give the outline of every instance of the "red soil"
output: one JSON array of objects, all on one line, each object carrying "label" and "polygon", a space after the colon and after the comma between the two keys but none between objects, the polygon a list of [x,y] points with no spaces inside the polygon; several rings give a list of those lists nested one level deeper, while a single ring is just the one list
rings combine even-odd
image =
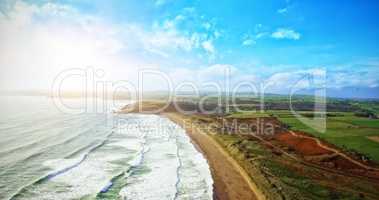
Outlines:
[{"label": "red soil", "polygon": [[[297,132],[295,136],[288,132],[283,132],[276,135],[274,139],[287,146],[294,150],[298,154],[309,157],[316,156],[331,155],[335,153],[330,150],[326,149],[318,144],[315,139],[309,138],[304,138],[299,136],[305,134]],[[365,169],[353,162],[339,155],[335,156],[332,156],[322,161],[319,161],[316,163],[336,169],[346,170],[351,172],[360,173],[364,173]],[[323,143],[325,147],[326,145]],[[330,145],[327,146],[330,147]]]},{"label": "red soil", "polygon": [[275,139],[285,144],[296,151],[298,153],[304,156],[312,156],[326,154],[331,154],[332,152],[319,146],[315,140],[304,138],[297,137],[287,132],[283,132],[285,133],[276,134]]},{"label": "red soil", "polygon": [[351,162],[348,160],[340,156],[339,156],[334,159],[333,158],[333,163],[334,163],[336,168],[341,169],[351,170],[354,169],[361,169],[363,168],[359,166],[352,162]]}]

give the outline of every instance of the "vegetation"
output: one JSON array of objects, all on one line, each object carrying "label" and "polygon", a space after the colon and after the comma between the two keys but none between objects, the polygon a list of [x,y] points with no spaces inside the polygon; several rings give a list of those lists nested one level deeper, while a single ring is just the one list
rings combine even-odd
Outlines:
[{"label": "vegetation", "polygon": [[306,132],[311,134],[317,137],[327,141],[347,151],[353,152],[357,152],[365,155],[375,161],[379,163],[379,143],[372,140],[367,137],[374,136],[379,136],[379,119],[371,119],[359,117],[354,116],[353,113],[347,113],[343,116],[331,117],[326,117],[326,130],[323,134],[307,126],[294,117],[287,116],[285,117],[278,115],[278,119],[279,119],[286,124],[292,129]]},{"label": "vegetation", "polygon": [[[261,106],[259,98],[240,95],[234,102],[230,102],[229,113],[221,112],[231,118],[269,117],[273,116],[277,118],[290,129],[302,131],[313,135],[339,147],[347,151],[358,154],[362,154],[376,162],[379,163],[379,142],[371,139],[374,135],[379,137],[379,119],[376,118],[379,112],[379,100],[364,100],[344,99],[328,98],[326,106],[327,113],[322,113],[313,112],[314,108],[314,97],[302,95],[292,97],[292,99],[282,95],[269,95],[264,97],[264,106]],[[326,120],[326,131],[322,133],[306,125],[297,119],[290,110],[290,101],[293,109],[304,117],[311,118],[315,116],[321,116],[325,114]],[[202,112],[197,98],[182,98],[177,104],[182,110]],[[219,105],[219,98],[216,96],[207,96],[206,100],[202,106],[207,111],[215,110]],[[164,111],[172,111],[177,109],[171,104]],[[220,99],[225,101],[225,96]],[[223,110],[226,110],[224,103]]]},{"label": "vegetation", "polygon": [[[327,175],[317,170],[302,166],[301,170],[295,169],[297,164],[274,154],[268,149],[264,147],[257,141],[251,140],[247,140],[237,135],[219,135],[213,135],[213,136],[217,142],[221,144],[245,169],[256,182],[262,191],[271,199],[349,199],[363,199],[362,194],[358,192],[348,191],[335,185],[331,188],[320,179],[313,177],[320,175],[320,177]],[[368,191],[371,193],[376,193],[374,188],[369,185],[369,184],[357,181],[353,182],[354,187],[359,187],[358,191]]]},{"label": "vegetation", "polygon": [[[245,135],[231,134],[216,134],[211,136],[236,159],[257,184],[260,190],[271,199],[378,199],[379,195],[376,185],[369,181],[365,175],[356,177],[353,172],[332,164],[335,155],[324,153],[321,158],[314,155],[313,159],[325,159],[318,161],[310,160],[290,146],[275,137],[269,137],[264,140],[283,150],[278,150],[256,137],[249,137]],[[256,99],[246,98],[239,98],[236,106],[243,105],[244,109],[237,112],[232,105],[229,113],[223,112],[215,115],[202,113],[196,100],[184,99],[177,104],[186,110],[194,110],[198,112],[189,117],[201,124],[209,125],[213,123],[220,125],[220,120],[233,120],[229,118],[241,118],[240,121],[248,121],[254,124],[254,120],[248,118],[264,118],[268,117],[279,125],[279,136],[286,134],[285,128],[305,132],[323,140],[344,150],[354,157],[365,158],[362,160],[371,160],[379,163],[379,142],[372,138],[379,137],[379,119],[375,119],[369,115],[361,115],[356,113],[373,113],[378,102],[371,102],[333,99],[327,103],[327,112],[312,112],[313,104],[310,98],[296,99],[296,103],[305,110],[297,110],[296,113],[308,119],[319,116],[324,116],[326,121],[326,132],[320,132],[302,122],[288,109],[282,109],[288,103],[285,97],[269,97],[270,109],[257,110],[260,106]],[[216,98],[209,98],[205,105],[207,110],[220,107]],[[171,103],[163,112],[176,112],[175,108]],[[147,109],[154,108],[157,103],[145,102]],[[212,131],[225,130],[222,124],[219,130],[216,125]],[[349,165],[349,162],[338,160],[344,164]],[[333,168],[330,173],[325,168],[329,169]],[[373,106],[370,111],[368,105]],[[300,162],[303,158],[306,163]],[[222,119],[221,115],[227,118]],[[314,163],[319,167],[314,167]],[[335,173],[333,170],[342,174]]]},{"label": "vegetation", "polygon": [[[276,116],[281,122],[285,124],[291,129],[305,132],[322,139],[343,149],[350,152],[362,154],[376,162],[379,163],[379,143],[370,139],[371,136],[379,136],[379,119],[375,119],[358,116],[352,112],[331,112],[326,114],[326,132],[320,132],[308,126],[295,117],[290,111],[284,110],[270,110],[262,112],[250,112],[234,113],[228,116],[229,117],[247,118],[252,117]],[[300,111],[298,113],[305,117],[310,117],[310,114],[314,115],[308,111]]]}]

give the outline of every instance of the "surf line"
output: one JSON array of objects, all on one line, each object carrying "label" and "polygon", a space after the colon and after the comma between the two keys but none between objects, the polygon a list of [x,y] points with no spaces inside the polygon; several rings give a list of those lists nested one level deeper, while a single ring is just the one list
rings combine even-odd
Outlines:
[{"label": "surf line", "polygon": [[182,167],[183,166],[181,157],[180,156],[179,140],[178,138],[179,136],[177,135],[175,139],[176,141],[177,152],[176,152],[179,165],[178,166],[176,171],[177,179],[177,183],[176,181],[175,187],[176,191],[173,199],[176,200],[178,198],[179,192],[179,185],[181,181],[180,176],[180,171]]},{"label": "surf line", "polygon": [[23,192],[27,190],[27,188],[35,184],[38,184],[51,179],[70,170],[80,165],[89,155],[92,152],[104,145],[109,138],[114,132],[115,131],[111,131],[111,133],[107,135],[106,139],[99,144],[94,147],[87,152],[79,162],[73,165],[58,171],[47,175],[42,177],[35,181],[21,188],[16,192],[9,198],[11,200],[17,198]]},{"label": "surf line", "polygon": [[[143,141],[141,142],[140,143],[142,147],[139,153],[137,154],[138,158],[136,158],[129,162],[130,166],[126,171],[126,172],[127,173],[123,172],[115,177],[123,176],[123,175],[127,174],[128,175],[124,178],[127,178],[133,174],[133,169],[139,166],[143,163],[145,154],[149,151],[150,151],[150,149],[149,147],[145,147],[146,143],[146,136],[147,134],[145,133],[142,138],[143,138]],[[106,193],[111,189],[114,184],[114,182],[115,178],[110,181],[101,189],[99,193]]]},{"label": "surf line", "polygon": [[78,166],[86,160],[90,154],[91,153],[95,151],[97,149],[103,146],[107,142],[110,137],[114,132],[113,129],[110,134],[108,134],[106,138],[99,144],[90,149],[82,158],[81,160],[74,164],[65,168],[52,173],[47,175],[44,179],[43,179],[40,181],[46,180],[50,180],[55,177],[62,174],[67,172]]}]

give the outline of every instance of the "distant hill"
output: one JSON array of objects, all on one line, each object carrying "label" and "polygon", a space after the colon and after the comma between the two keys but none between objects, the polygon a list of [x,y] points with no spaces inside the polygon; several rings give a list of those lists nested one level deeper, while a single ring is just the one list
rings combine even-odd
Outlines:
[{"label": "distant hill", "polygon": [[[379,99],[379,87],[345,87],[341,88],[326,88],[326,96],[333,98],[361,99]],[[0,96],[49,96],[49,92],[45,91],[31,90],[18,90],[14,91],[10,90],[0,90]],[[163,98],[167,97],[167,91],[147,91],[143,93],[145,98],[154,97],[159,97]],[[284,90],[280,91],[277,91],[265,93],[265,97],[288,97],[289,90]],[[79,92],[66,92],[62,92],[62,96],[65,97],[74,98],[83,97],[83,93]],[[307,95],[314,96],[315,92],[311,89],[309,90],[301,90],[296,92],[295,96],[300,97],[298,96]],[[203,95],[218,96],[219,93],[211,91],[200,91],[200,95],[205,96]],[[127,93],[119,92],[116,98],[119,99],[126,99],[130,96]],[[249,96],[252,94],[249,92],[238,92],[237,95],[242,96]],[[190,96],[194,93],[191,92],[179,92],[178,95]]]},{"label": "distant hill", "polygon": [[345,87],[343,88],[337,89],[333,89],[331,88],[327,89],[327,96],[331,97],[346,98],[379,98],[379,87],[375,87],[371,88],[367,87]]}]

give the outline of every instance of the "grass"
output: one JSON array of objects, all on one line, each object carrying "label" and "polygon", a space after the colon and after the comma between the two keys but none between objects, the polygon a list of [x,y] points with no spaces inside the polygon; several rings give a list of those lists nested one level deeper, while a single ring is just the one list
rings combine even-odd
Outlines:
[{"label": "grass", "polygon": [[239,112],[233,113],[230,115],[228,115],[228,117],[233,118],[250,118],[251,116],[258,117],[268,117],[270,116],[269,113],[262,113],[258,111],[254,112],[256,111],[246,111],[244,112]]},{"label": "grass", "polygon": [[[320,138],[345,150],[357,152],[365,155],[379,164],[379,143],[369,139],[368,136],[379,136],[379,119],[372,119],[356,116],[351,112],[331,112],[327,113],[326,122],[326,132],[321,133],[306,125],[297,119],[294,114],[287,110],[268,110],[264,112],[251,112],[233,113],[227,117],[243,118],[275,116],[282,122],[289,125],[290,129],[306,132],[316,137]],[[310,111],[298,111],[296,112],[304,116],[309,117],[313,115]]]},{"label": "grass", "polygon": [[[283,122],[290,126],[291,129],[295,130],[304,131],[333,144],[343,149],[350,151],[354,151],[363,154],[367,156],[378,163],[379,163],[379,143],[378,143],[367,138],[370,136],[379,136],[379,128],[368,128],[363,126],[363,123],[356,123],[360,120],[353,121],[353,120],[344,119],[343,121],[331,118],[327,118],[326,127],[326,133],[321,133],[305,125],[296,118],[278,118]],[[372,123],[377,125],[378,121],[376,120],[372,122]]]},{"label": "grass", "polygon": [[377,119],[372,119],[359,117],[353,116],[345,116],[343,117],[338,117],[332,118],[336,121],[340,121],[352,124],[360,127],[369,128],[374,128],[379,129],[379,120]]},{"label": "grass", "polygon": [[294,130],[304,131],[333,144],[343,149],[350,151],[354,151],[363,154],[367,156],[378,163],[379,163],[379,143],[378,143],[367,138],[370,136],[379,136],[379,119],[371,119],[359,117],[354,116],[352,113],[344,113],[343,116],[338,115],[335,117],[326,117],[326,129],[325,133],[321,133],[309,127],[301,122],[293,116],[291,117],[287,115],[284,118],[281,114],[277,115],[279,120],[288,125]]},{"label": "grass", "polygon": [[[296,199],[300,197],[303,199],[359,199],[357,193],[351,193],[339,192],[319,184],[311,178],[305,176],[297,171],[290,168],[280,162],[280,158],[273,157],[271,152],[259,144],[259,142],[249,140],[245,140],[237,135],[214,135],[215,140],[222,145],[235,159],[241,163],[245,170],[250,171],[252,177],[262,188],[266,189],[266,194],[274,194],[279,195],[279,193],[289,199]],[[280,180],[279,182],[274,180],[262,180],[258,174],[251,173],[253,167],[260,168],[261,172],[269,174]],[[281,188],[277,191],[269,190],[274,188]],[[252,164],[247,157],[254,160]],[[270,196],[271,199],[276,197]],[[310,169],[303,169],[306,171]]]}]

